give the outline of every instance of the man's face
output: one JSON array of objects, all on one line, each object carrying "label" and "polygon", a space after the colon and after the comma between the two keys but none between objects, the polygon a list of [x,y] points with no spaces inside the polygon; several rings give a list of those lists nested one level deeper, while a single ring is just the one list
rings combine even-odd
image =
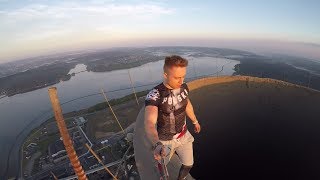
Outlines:
[{"label": "man's face", "polygon": [[174,89],[179,88],[183,84],[186,74],[186,67],[182,67],[174,66],[172,67],[167,69],[165,73],[164,71],[164,77],[166,81],[167,84]]}]

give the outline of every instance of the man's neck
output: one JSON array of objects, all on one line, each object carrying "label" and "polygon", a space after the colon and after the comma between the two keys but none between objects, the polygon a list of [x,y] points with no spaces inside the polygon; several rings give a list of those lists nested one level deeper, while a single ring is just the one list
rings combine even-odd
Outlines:
[{"label": "man's neck", "polygon": [[[173,90],[174,90],[174,88],[173,88],[168,84],[167,84],[164,80],[163,83],[168,89]],[[175,88],[175,89],[179,89],[180,88]]]}]

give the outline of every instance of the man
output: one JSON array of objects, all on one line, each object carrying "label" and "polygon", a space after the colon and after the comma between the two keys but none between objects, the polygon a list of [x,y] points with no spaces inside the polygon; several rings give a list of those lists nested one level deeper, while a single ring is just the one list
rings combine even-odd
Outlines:
[{"label": "man", "polygon": [[194,113],[193,107],[188,97],[189,91],[187,84],[184,82],[188,61],[180,56],[173,55],[165,58],[164,71],[163,75],[164,79],[163,83],[160,84],[153,88],[148,94],[145,100],[145,128],[147,137],[153,145],[154,157],[156,161],[168,157],[165,163],[167,164],[174,152],[176,152],[182,164],[179,173],[178,179],[185,179],[193,165],[193,144],[194,138],[187,129],[186,124],[186,114],[194,125],[194,131],[199,134],[201,127]]}]

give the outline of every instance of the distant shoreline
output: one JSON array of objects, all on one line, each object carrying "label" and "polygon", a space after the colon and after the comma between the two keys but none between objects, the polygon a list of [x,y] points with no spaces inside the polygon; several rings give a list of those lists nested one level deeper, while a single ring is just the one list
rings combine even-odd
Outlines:
[{"label": "distant shoreline", "polygon": [[[34,87],[32,87],[28,89],[19,90],[14,92],[8,92],[4,94],[6,95],[0,96],[0,99],[6,97],[10,97],[19,94],[21,94],[44,88],[47,87],[60,83],[62,81],[69,81],[73,75],[71,74],[67,74],[63,76],[65,77],[58,80],[56,80],[53,82],[44,84]],[[141,63],[130,63],[123,66],[122,67],[118,66],[111,66],[107,68],[102,70],[100,69],[93,69],[87,70],[87,72],[91,72],[98,73],[108,72],[116,70],[128,69],[141,66],[142,65],[152,62],[156,62],[161,60],[163,59],[157,59],[153,61],[146,61],[140,64]],[[80,62],[79,64],[81,64]],[[77,63],[76,65],[78,65]]]},{"label": "distant shoreline", "polygon": [[[271,66],[280,66],[286,69],[286,68],[307,71],[311,71],[314,73],[320,72],[320,63],[306,59],[294,57],[287,57],[275,56],[271,57],[258,55],[250,52],[224,48],[202,47],[152,47],[148,48],[143,48],[122,50],[106,51],[84,54],[83,56],[75,57],[73,61],[68,61],[66,57],[52,64],[39,66],[32,69],[1,78],[0,79],[0,94],[4,94],[8,97],[33,91],[57,84],[62,81],[69,81],[74,74],[68,74],[70,70],[79,64],[86,64],[88,72],[108,72],[116,70],[127,69],[140,66],[150,62],[154,62],[163,60],[165,56],[170,54],[187,55],[194,58],[201,57],[206,57],[225,58],[240,61],[240,66],[245,67],[246,71],[237,72],[238,74],[245,75],[256,75],[262,72],[261,71],[278,70]],[[185,49],[192,51],[192,54],[185,54]],[[253,66],[259,66],[259,69],[255,69],[247,66]],[[266,68],[259,65],[270,66]],[[256,73],[255,70],[259,70],[260,72]],[[320,76],[319,73],[315,75]]]}]

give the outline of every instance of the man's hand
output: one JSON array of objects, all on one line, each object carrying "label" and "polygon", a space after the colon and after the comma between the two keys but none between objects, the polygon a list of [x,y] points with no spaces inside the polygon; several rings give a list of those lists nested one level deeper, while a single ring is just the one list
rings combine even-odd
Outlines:
[{"label": "man's hand", "polygon": [[199,123],[200,122],[198,122],[194,124],[194,129],[195,133],[199,133],[201,131],[201,127]]},{"label": "man's hand", "polygon": [[166,156],[166,152],[165,148],[163,144],[161,144],[157,145],[154,149],[154,158],[158,161],[162,160],[161,159],[161,157],[165,157]]}]

